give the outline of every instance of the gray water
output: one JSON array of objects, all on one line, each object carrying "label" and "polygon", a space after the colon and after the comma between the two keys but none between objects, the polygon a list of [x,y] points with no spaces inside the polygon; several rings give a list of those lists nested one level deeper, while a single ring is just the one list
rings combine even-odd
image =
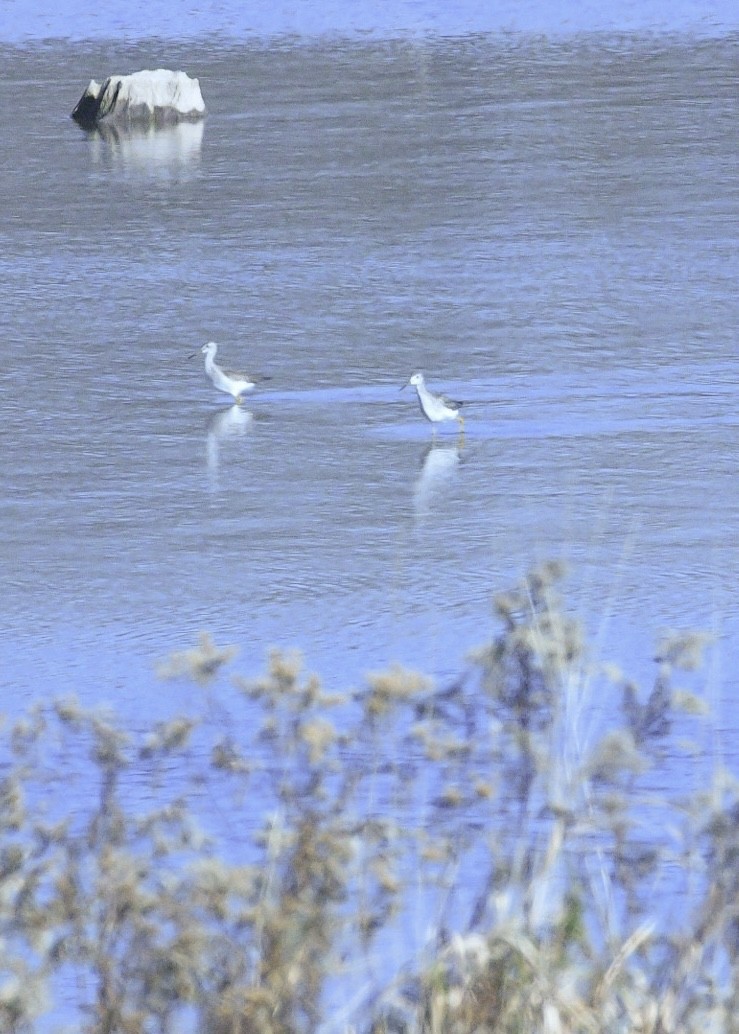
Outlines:
[{"label": "gray water", "polygon": [[[713,706],[727,761],[736,761],[738,513],[736,478],[738,249],[736,46],[731,39],[577,37],[559,40],[476,36],[457,40],[143,43],[56,43],[1,50],[0,319],[4,359],[0,387],[3,492],[0,513],[0,582],[3,587],[2,699],[13,710],[53,691],[111,703],[128,719],[142,724],[187,705],[190,687],[159,683],[153,669],[170,651],[190,646],[201,628],[242,649],[234,671],[259,672],[269,646],[296,647],[331,686],[360,684],[363,673],[397,660],[444,678],[493,632],[490,598],[542,558],[570,561],[569,600],[597,639],[597,651],[647,683],[654,637],[664,626],[707,629],[717,636],[711,662],[697,686]],[[209,114],[204,124],[115,140],[86,135],[67,117],[90,77],[164,64],[199,76]],[[465,401],[466,435],[430,432],[404,382],[419,368],[433,386]],[[209,385],[197,349],[214,338],[225,361],[267,377],[239,410]]]},{"label": "gray water", "polygon": [[[469,650],[494,633],[490,598],[542,558],[569,560],[568,599],[593,636],[593,653],[649,684],[655,637],[663,627],[706,629],[716,637],[706,668],[689,683],[712,705],[708,761],[737,765],[737,411],[738,135],[735,40],[668,36],[502,37],[229,41],[223,37],[133,43],[118,39],[0,47],[0,329],[4,359],[0,383],[0,584],[3,589],[0,710],[16,713],[54,691],[113,705],[129,727],[202,706],[199,689],[155,676],[159,660],[193,644],[200,629],[242,650],[229,672],[258,673],[270,646],[297,647],[332,688],[360,685],[364,674],[398,660],[445,680],[459,671]],[[199,76],[209,113],[204,125],[112,139],[85,135],[68,117],[90,77],[164,64]],[[430,432],[404,382],[420,367],[432,385],[465,400],[466,434]],[[220,342],[223,359],[266,378],[240,408],[214,391],[194,353],[209,338]],[[247,831],[232,828],[228,848],[243,853]],[[62,784],[86,806],[84,779]]]}]

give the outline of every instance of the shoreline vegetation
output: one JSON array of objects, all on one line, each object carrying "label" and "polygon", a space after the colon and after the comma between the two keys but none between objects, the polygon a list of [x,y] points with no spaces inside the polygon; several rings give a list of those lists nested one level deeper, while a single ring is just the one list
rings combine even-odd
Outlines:
[{"label": "shoreline vegetation", "polygon": [[552,562],[494,601],[500,631],[445,685],[398,666],[368,676],[364,687],[330,695],[295,655],[273,652],[260,679],[227,678],[221,668],[236,655],[204,634],[195,649],[174,655],[161,668],[164,679],[192,679],[202,687],[202,707],[133,736],[107,712],[84,710],[75,699],[51,699],[3,730],[0,779],[0,1030],[16,1034],[44,1029],[117,1034],[297,1034],[303,1032],[374,1034],[703,1034],[735,1031],[739,1007],[739,786],[700,746],[710,734],[702,699],[675,684],[680,671],[698,670],[706,638],[697,634],[666,635],[656,649],[654,684],[644,690],[591,654],[582,629],[560,598],[561,568]]}]

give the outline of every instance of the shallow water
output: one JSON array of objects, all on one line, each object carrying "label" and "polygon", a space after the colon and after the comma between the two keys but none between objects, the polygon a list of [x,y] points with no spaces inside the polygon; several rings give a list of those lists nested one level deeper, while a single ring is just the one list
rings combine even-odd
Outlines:
[{"label": "shallow water", "polygon": [[[492,635],[491,597],[541,558],[569,560],[568,598],[595,638],[594,651],[645,684],[653,677],[653,639],[663,626],[708,629],[717,637],[705,671],[689,681],[713,706],[711,757],[736,767],[737,578],[737,219],[735,49],[730,39],[566,36],[372,39],[141,41],[132,33],[118,39],[2,48],[0,131],[13,145],[0,162],[0,328],[2,332],[0,572],[4,593],[1,684],[3,709],[15,712],[52,691],[110,703],[135,727],[202,703],[199,689],[155,677],[158,660],[193,643],[201,628],[242,649],[231,671],[259,673],[270,645],[297,646],[330,686],[342,689],[395,659],[445,679],[459,671],[469,650]],[[67,118],[89,78],[157,64],[183,68],[200,78],[209,113],[204,125],[109,139],[84,134]],[[403,384],[418,367],[433,386],[465,401],[466,434],[432,433]],[[223,359],[266,377],[241,408],[214,391],[194,353],[209,338],[220,342]]]},{"label": "shallow water", "polygon": [[[210,113],[204,125],[116,140],[85,135],[67,118],[89,76],[103,77],[114,58],[95,44],[5,50],[1,132],[16,145],[2,167],[2,276],[4,496],[0,532],[9,652],[2,676],[5,694],[21,705],[52,688],[117,703],[126,713],[171,706],[151,675],[156,660],[205,629],[242,647],[242,668],[258,671],[269,645],[298,645],[325,679],[343,684],[395,659],[446,675],[492,630],[488,600],[539,557],[571,560],[573,603],[594,630],[607,618],[620,627],[599,646],[648,676],[650,641],[663,624],[711,629],[719,635],[720,668],[728,677],[736,657],[736,291],[736,103],[730,42],[473,40],[182,47],[169,55],[199,76]],[[193,350],[212,337],[225,358],[267,378],[240,411],[212,389]],[[403,382],[418,367],[433,386],[465,400],[466,437],[429,431]],[[152,52],[135,44],[118,63],[141,68]],[[731,727],[726,682],[717,678],[710,687]]]}]

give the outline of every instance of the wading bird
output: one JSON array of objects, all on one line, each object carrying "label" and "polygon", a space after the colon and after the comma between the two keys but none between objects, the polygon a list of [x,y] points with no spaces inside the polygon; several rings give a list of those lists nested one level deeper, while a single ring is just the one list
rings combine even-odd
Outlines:
[{"label": "wading bird", "polygon": [[421,410],[424,416],[433,424],[454,420],[458,422],[461,431],[465,423],[459,411],[463,403],[453,401],[442,395],[430,391],[426,386],[424,376],[420,371],[413,374],[401,390],[410,385],[415,386]]},{"label": "wading bird", "polygon": [[[220,390],[233,396],[236,402],[240,404],[242,400],[241,395],[254,389],[255,385],[245,374],[227,371],[223,370],[215,361],[218,345],[214,342],[207,342],[200,351],[205,355],[205,371],[215,387]],[[198,353],[193,353],[192,358]]]}]

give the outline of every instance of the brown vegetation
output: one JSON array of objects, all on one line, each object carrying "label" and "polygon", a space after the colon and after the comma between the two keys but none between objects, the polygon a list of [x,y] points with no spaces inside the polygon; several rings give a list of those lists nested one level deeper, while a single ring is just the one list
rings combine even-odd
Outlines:
[{"label": "brown vegetation", "polygon": [[[0,1029],[15,1034],[35,1030],[43,1013],[73,1015],[73,1029],[104,1034],[150,1034],[197,1029],[213,1034],[294,1034],[317,1031],[423,1034],[670,1034],[736,1030],[739,944],[739,796],[736,783],[717,766],[694,792],[668,794],[660,771],[693,761],[683,737],[688,722],[700,727],[700,701],[673,686],[674,669],[694,666],[702,641],[696,636],[669,636],[659,646],[654,686],[644,698],[633,683],[589,658],[580,626],[566,613],[555,590],[560,571],[549,564],[496,602],[502,632],[447,686],[397,667],[369,676],[364,688],[331,696],[294,656],[274,653],[262,679],[225,681],[220,668],[234,656],[204,636],[197,648],[170,659],[163,675],[194,678],[203,688],[202,714],[172,718],[138,738],[125,733],[110,716],[59,700],[38,708],[6,731],[0,785]],[[431,933],[420,942],[409,933],[420,908]]]}]

